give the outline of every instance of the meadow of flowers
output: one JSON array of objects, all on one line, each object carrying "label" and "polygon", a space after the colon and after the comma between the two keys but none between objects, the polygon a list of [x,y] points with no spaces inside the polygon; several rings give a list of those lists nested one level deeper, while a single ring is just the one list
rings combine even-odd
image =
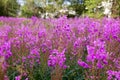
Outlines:
[{"label": "meadow of flowers", "polygon": [[68,18],[64,16],[57,19],[39,19],[35,17],[29,18],[22,18],[0,17],[0,80],[120,80],[120,19],[109,19],[105,18],[101,19],[95,19],[86,17],[86,18]]}]

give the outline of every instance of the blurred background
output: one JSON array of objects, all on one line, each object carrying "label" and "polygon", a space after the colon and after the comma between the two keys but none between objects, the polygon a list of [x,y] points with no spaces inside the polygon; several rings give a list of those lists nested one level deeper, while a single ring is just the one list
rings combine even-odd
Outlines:
[{"label": "blurred background", "polygon": [[100,18],[105,16],[108,17],[113,17],[115,18],[120,16],[120,0],[0,0],[0,16],[5,16],[9,17],[7,16],[14,17],[30,17],[34,16],[42,18],[56,18],[60,16],[65,15],[68,17],[72,17],[87,16],[96,18]]}]

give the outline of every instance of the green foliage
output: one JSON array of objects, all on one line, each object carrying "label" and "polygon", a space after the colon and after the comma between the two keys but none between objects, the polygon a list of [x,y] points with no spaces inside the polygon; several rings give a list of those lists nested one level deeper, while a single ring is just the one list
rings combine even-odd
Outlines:
[{"label": "green foliage", "polygon": [[16,16],[19,10],[20,6],[17,1],[18,0],[0,0],[0,16]]},{"label": "green foliage", "polygon": [[34,68],[33,74],[33,78],[36,80],[50,80],[51,78],[51,74],[50,76],[51,72],[51,71],[47,64],[47,60],[49,60],[45,58],[47,54],[43,54],[42,52],[41,56],[40,61],[41,62],[39,66],[39,64],[35,66],[37,67]]},{"label": "green foliage", "polygon": [[24,6],[21,7],[22,15],[22,16],[29,17],[33,16],[34,12],[35,5],[34,0],[26,0]]},{"label": "green foliage", "polygon": [[[21,9],[20,6],[17,1],[18,0],[0,0],[0,16],[17,16],[18,12],[21,10],[22,13],[21,16],[26,17],[37,16],[38,18],[41,14],[45,14],[46,12],[51,13],[59,12],[59,10],[63,9],[62,3],[63,5],[64,1],[65,0],[24,0],[25,2],[24,6],[21,6]],[[102,0],[83,0],[83,3],[80,3],[79,0],[70,0],[71,4],[72,5],[67,6],[68,11],[69,10],[72,10],[76,12],[76,15],[74,16],[79,16],[83,15],[95,18],[99,18],[104,16],[103,13],[103,8],[97,8],[97,6],[101,5]],[[120,0],[113,0],[112,15],[113,17],[117,17],[120,16]],[[69,15],[67,12],[67,16],[70,17],[74,17],[73,15]],[[53,4],[49,4],[47,3],[52,3],[53,1]]]},{"label": "green foliage", "polygon": [[35,80],[51,80],[51,76],[50,73],[51,75],[50,71],[51,72],[49,68],[48,67],[44,69],[43,70],[43,66],[42,65],[38,65],[35,69],[34,67],[33,78]]},{"label": "green foliage", "polygon": [[[46,12],[51,13],[59,12],[59,10],[63,9],[62,3],[63,5],[64,1],[65,0],[48,0],[49,1],[45,0],[26,0],[26,4],[22,7],[22,15],[28,17],[35,16],[39,17],[41,14],[45,14]],[[102,1],[103,0],[83,0],[83,3],[80,3],[79,0],[70,0],[71,3],[72,4],[66,7],[68,10],[72,10],[76,12],[76,15],[74,16],[79,16],[84,15],[82,16],[87,16],[95,18],[99,18],[104,17],[103,11],[103,7],[99,8],[96,6],[100,6]],[[119,16],[120,14],[120,0],[113,0],[114,2],[112,9],[112,16]],[[73,15],[69,15],[67,12],[67,16],[70,17],[74,17]],[[51,2],[55,2],[52,4],[48,4],[46,3],[51,3]]]},{"label": "green foliage", "polygon": [[95,17],[93,18],[98,17],[104,16],[103,15],[103,9],[99,8],[101,9],[98,9],[97,6],[101,5],[102,0],[85,0],[85,3],[84,3],[86,7],[86,11],[85,15],[89,16],[90,17]]},{"label": "green foliage", "polygon": [[14,80],[17,75],[19,75],[18,71],[13,69],[14,68],[9,68],[7,72],[7,74],[10,80]]},{"label": "green foliage", "polygon": [[85,10],[85,6],[86,5],[77,3],[73,3],[67,8],[74,10],[76,13],[76,15],[80,16],[80,15],[84,14]]},{"label": "green foliage", "polygon": [[[47,3],[47,0],[26,0],[26,2],[24,6],[23,5],[21,9],[22,11],[22,16],[28,17],[35,16],[39,17],[41,14],[45,14],[46,12],[51,13],[53,13],[59,10],[60,9],[61,9],[63,1],[64,0],[48,0],[48,1]],[[47,4],[49,2],[50,3],[50,2],[54,2],[57,4]]]},{"label": "green foliage", "polygon": [[77,62],[77,58],[76,57],[77,55],[71,58],[71,55],[69,54],[66,55],[67,58],[66,65],[70,65],[68,67],[64,72],[63,76],[63,80],[84,80],[84,75],[83,75],[85,70],[83,69],[85,68],[80,67]]}]

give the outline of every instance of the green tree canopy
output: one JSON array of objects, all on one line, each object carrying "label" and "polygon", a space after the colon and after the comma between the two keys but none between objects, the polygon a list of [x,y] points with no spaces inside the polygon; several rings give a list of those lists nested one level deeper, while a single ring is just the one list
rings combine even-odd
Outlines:
[{"label": "green tree canopy", "polygon": [[17,1],[18,0],[0,0],[0,16],[17,16],[20,6]]}]

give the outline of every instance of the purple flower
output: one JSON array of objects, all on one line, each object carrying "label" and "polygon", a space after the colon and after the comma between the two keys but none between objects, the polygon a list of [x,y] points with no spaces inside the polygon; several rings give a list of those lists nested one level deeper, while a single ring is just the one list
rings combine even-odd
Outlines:
[{"label": "purple flower", "polygon": [[11,48],[9,47],[11,47],[11,43],[10,42],[6,42],[2,45],[0,45],[0,56],[3,56],[7,59],[12,56]]},{"label": "purple flower", "polygon": [[98,69],[100,69],[104,68],[104,65],[99,61],[98,60],[97,65]]},{"label": "purple flower", "polygon": [[119,80],[120,78],[120,71],[116,71],[108,70],[107,72],[108,76],[107,80],[113,80],[111,79]]},{"label": "purple flower", "polygon": [[25,80],[29,80],[27,77]]},{"label": "purple flower", "polygon": [[21,75],[17,76],[16,75],[15,80],[21,80]]},{"label": "purple flower", "polygon": [[78,61],[79,66],[83,67],[84,68],[89,68],[89,65],[83,61],[79,60]]},{"label": "purple flower", "polygon": [[30,53],[31,54],[39,55],[39,48],[35,48],[31,50]]},{"label": "purple flower", "polygon": [[60,53],[58,50],[54,49],[51,53],[48,60],[48,66],[52,66],[55,67],[58,63],[59,66],[63,68],[64,66],[65,68],[65,63],[66,59],[65,54],[65,49]]}]

